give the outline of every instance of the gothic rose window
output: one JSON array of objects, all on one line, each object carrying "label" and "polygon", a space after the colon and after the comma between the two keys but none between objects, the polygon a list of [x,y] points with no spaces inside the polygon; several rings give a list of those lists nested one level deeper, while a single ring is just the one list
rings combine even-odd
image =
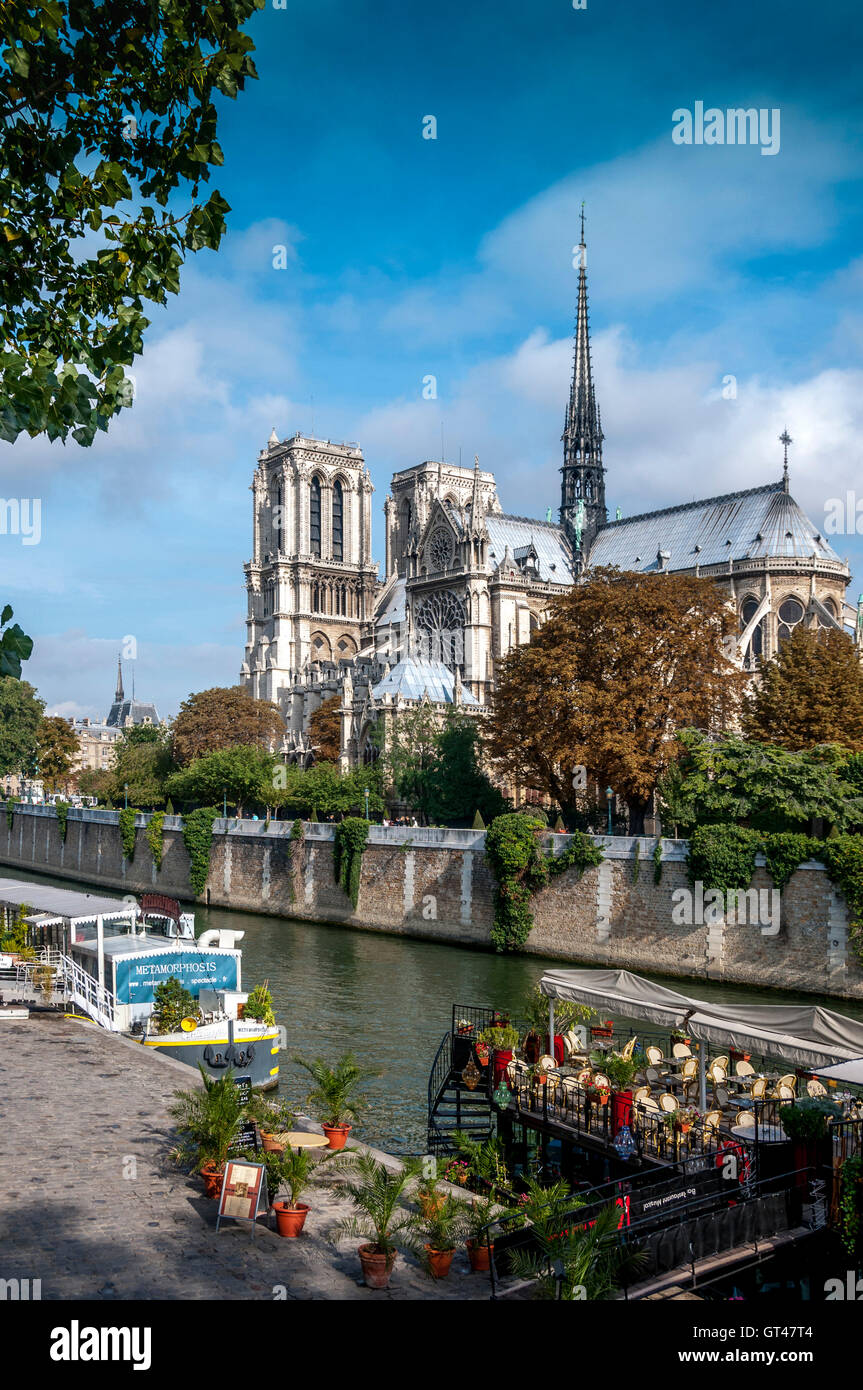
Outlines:
[{"label": "gothic rose window", "polygon": [[780,606],[778,612],[779,621],[778,634],[779,645],[788,640],[797,624],[802,621],[805,611],[803,605],[798,599],[791,597],[785,599]]},{"label": "gothic rose window", "polygon": [[453,552],[451,534],[443,527],[437,527],[432,534],[428,546],[428,554],[430,565],[433,571],[444,571],[452,564]]}]

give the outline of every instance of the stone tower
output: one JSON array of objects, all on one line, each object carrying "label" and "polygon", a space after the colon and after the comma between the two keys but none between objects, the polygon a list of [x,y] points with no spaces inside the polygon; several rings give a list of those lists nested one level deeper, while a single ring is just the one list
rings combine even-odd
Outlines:
[{"label": "stone tower", "polygon": [[584,213],[582,208],[577,309],[572,380],[563,433],[564,455],[562,474],[560,520],[572,544],[579,573],[583,568],[597,531],[607,523],[602,445],[603,436],[593,383],[589,332]]},{"label": "stone tower", "polygon": [[253,481],[253,558],[245,567],[248,608],[246,653],[240,677],[255,697],[278,702],[286,717],[292,715],[292,688],[305,678],[333,674],[342,662],[354,659],[371,634],[378,583],[377,568],[371,557],[371,480],[359,446],[312,439],[298,434],[280,443],[274,430],[266,448],[260,453]]}]

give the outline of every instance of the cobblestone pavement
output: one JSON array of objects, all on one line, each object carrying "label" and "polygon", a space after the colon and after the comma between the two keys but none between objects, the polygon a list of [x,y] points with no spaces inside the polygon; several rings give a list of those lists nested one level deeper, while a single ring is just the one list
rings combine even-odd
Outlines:
[{"label": "cobblestone pavement", "polygon": [[470,1274],[465,1252],[457,1253],[450,1279],[433,1283],[410,1257],[400,1256],[388,1291],[372,1291],[362,1286],[355,1241],[334,1249],[323,1239],[330,1225],[349,1210],[336,1179],[318,1180],[306,1196],[311,1209],[302,1238],[285,1240],[259,1223],[254,1242],[248,1227],[229,1222],[215,1233],[217,1203],[204,1198],[200,1183],[165,1162],[171,1124],[167,1111],[175,1088],[193,1082],[193,1069],[154,1056],[133,1042],[58,1015],[35,1014],[27,1021],[0,1020],[0,1279],[40,1279],[42,1300],[209,1299],[273,1299],[281,1287],[287,1299],[357,1300],[488,1299],[488,1276]]}]

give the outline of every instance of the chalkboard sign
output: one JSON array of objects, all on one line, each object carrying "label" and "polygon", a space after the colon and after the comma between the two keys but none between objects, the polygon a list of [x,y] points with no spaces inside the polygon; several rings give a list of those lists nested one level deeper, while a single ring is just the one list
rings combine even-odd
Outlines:
[{"label": "chalkboard sign", "polygon": [[234,1077],[234,1082],[240,1092],[241,1103],[245,1107],[250,1103],[252,1095],[252,1080],[250,1075],[238,1075]]},{"label": "chalkboard sign", "polygon": [[229,1153],[236,1153],[241,1150],[250,1149],[258,1152],[258,1140],[257,1129],[253,1121],[249,1120],[243,1122],[229,1149]]}]

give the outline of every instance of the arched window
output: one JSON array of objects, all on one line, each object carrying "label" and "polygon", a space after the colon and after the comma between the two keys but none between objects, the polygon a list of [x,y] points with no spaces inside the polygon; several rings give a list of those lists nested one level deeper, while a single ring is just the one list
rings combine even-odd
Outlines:
[{"label": "arched window", "polygon": [[796,626],[802,621],[805,611],[803,605],[798,598],[788,597],[781,604],[778,611],[779,624],[778,631],[778,641],[780,645],[788,639]]},{"label": "arched window", "polygon": [[321,557],[321,486],[319,477],[315,476],[311,479],[310,498],[310,547],[312,555]]},{"label": "arched window", "polygon": [[[744,665],[746,669],[754,669],[763,653],[763,623],[759,623],[753,633],[744,658]],[[741,608],[741,632],[744,631],[754,616],[759,606],[759,600],[751,596],[745,599]]]},{"label": "arched window", "polygon": [[336,480],[333,488],[332,501],[332,555],[335,560],[343,560],[343,490],[341,482]]}]

